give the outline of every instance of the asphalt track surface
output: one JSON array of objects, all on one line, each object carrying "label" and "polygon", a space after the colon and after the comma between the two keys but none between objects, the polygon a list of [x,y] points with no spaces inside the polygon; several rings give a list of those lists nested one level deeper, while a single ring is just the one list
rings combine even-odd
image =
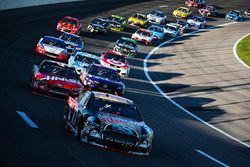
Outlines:
[{"label": "asphalt track surface", "polygon": [[[55,31],[55,27],[58,20],[65,15],[70,15],[82,19],[85,26],[94,16],[103,16],[112,13],[128,16],[135,12],[140,11],[146,13],[151,9],[163,5],[170,5],[166,8],[161,9],[169,14],[174,8],[182,5],[175,2],[155,1],[151,2],[135,3],[128,5],[133,1],[115,1],[101,0],[97,2],[88,1],[66,4],[27,8],[0,12],[1,30],[0,46],[1,72],[1,95],[0,139],[1,143],[0,156],[0,166],[109,166],[212,166],[221,166],[218,161],[230,166],[240,166],[245,167],[250,166],[250,149],[217,132],[192,118],[161,96],[147,80],[143,71],[143,60],[153,47],[139,46],[140,53],[136,59],[130,59],[131,69],[131,76],[124,81],[127,87],[125,96],[136,101],[143,113],[144,119],[154,130],[155,138],[151,155],[147,157],[133,156],[122,153],[102,149],[81,143],[75,140],[73,136],[65,132],[63,125],[63,117],[64,101],[36,95],[31,93],[28,82],[32,66],[41,60],[34,56],[35,45],[42,35],[59,35]],[[129,36],[135,29],[129,28],[127,32],[117,33],[111,33],[107,36],[86,33],[85,29],[81,34],[85,40],[86,50],[99,54],[106,49],[111,49],[115,40],[122,36]],[[158,66],[167,61],[165,54],[159,54],[152,57],[158,60],[149,62],[150,76],[157,82],[167,78],[172,78],[183,75],[172,66]],[[231,43],[245,33],[244,27],[250,25],[247,23],[239,23],[243,26],[236,25],[229,28],[214,30],[216,34],[215,40],[221,40],[218,55],[222,54],[224,50],[228,49],[227,54],[232,48],[221,39],[227,40],[225,31],[232,29],[235,35],[229,32]],[[181,49],[184,57],[196,55],[195,50],[189,52],[187,42],[194,44],[196,39],[201,42],[213,35],[213,31],[188,37],[178,42],[183,44]],[[221,0],[214,3],[219,7],[221,12],[234,8],[244,9],[244,4],[250,3],[246,0],[225,3]],[[35,129],[28,126],[15,111],[23,111],[40,127]],[[232,67],[224,61],[219,61],[225,64],[225,69],[237,71],[237,76],[241,75],[238,68],[248,75],[245,67]],[[222,18],[211,18],[208,24],[215,25],[227,22]],[[210,115],[194,112],[207,121],[213,120]],[[219,96],[216,88],[208,97],[215,100]],[[189,95],[177,102],[184,103],[192,98],[193,94]],[[201,154],[195,150],[199,150],[215,158],[217,162]],[[167,93],[174,97],[178,97],[178,89]],[[229,82],[232,86],[243,80],[236,78],[234,83]],[[189,83],[184,79],[186,85],[191,84],[197,80],[192,81],[189,77]],[[200,57],[199,62],[202,70],[204,63]],[[222,124],[221,127],[227,129],[230,124]],[[175,88],[174,81],[169,88]],[[234,98],[245,98],[239,95]],[[187,59],[183,63],[189,64]],[[177,48],[174,54],[179,53]],[[238,63],[232,60],[233,65]],[[244,84],[250,81],[245,79]],[[236,30],[244,28],[240,32]],[[204,51],[202,54],[209,54]],[[224,96],[231,96],[231,93]],[[167,71],[172,69],[172,73]],[[192,105],[197,105],[194,101]],[[220,114],[213,117],[224,115]]]}]

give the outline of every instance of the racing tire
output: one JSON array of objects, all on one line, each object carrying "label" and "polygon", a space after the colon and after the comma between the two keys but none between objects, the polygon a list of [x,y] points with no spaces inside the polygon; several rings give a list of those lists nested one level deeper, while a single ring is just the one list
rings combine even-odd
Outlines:
[{"label": "racing tire", "polygon": [[83,120],[82,116],[79,120],[77,127],[77,131],[75,135],[75,138],[78,140],[80,140],[81,136],[81,132],[83,128]]},{"label": "racing tire", "polygon": [[150,44],[151,46],[151,42],[145,41],[145,45],[149,46]]}]

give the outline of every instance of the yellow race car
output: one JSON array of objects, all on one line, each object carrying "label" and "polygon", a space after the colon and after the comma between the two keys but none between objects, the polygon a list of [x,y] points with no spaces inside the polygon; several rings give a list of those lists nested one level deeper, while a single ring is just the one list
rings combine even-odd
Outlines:
[{"label": "yellow race car", "polygon": [[189,11],[191,10],[185,7],[180,7],[178,8],[177,9],[173,11],[173,16],[179,18],[184,18],[184,19],[188,18],[191,14],[193,12]]},{"label": "yellow race car", "polygon": [[146,28],[148,25],[148,20],[146,16],[147,15],[139,14],[141,13],[137,13],[135,14],[128,19],[128,24],[133,25],[134,25],[138,26],[142,28]]}]

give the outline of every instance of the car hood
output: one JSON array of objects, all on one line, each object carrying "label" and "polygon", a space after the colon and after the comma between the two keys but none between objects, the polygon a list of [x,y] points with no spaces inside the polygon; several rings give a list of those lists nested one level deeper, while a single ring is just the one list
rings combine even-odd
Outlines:
[{"label": "car hood", "polygon": [[117,46],[121,47],[132,50],[134,50],[136,49],[132,46],[124,44],[118,44]]},{"label": "car hood", "polygon": [[42,44],[42,45],[46,51],[52,53],[57,54],[59,54],[66,49],[58,47],[57,47],[45,44]]},{"label": "car hood", "polygon": [[103,84],[109,85],[113,87],[120,87],[121,86],[121,82],[114,81],[112,80],[106,79],[99,77],[88,74],[86,77],[86,79],[87,79],[98,82],[98,83]]},{"label": "car hood", "polygon": [[105,28],[105,27],[99,24],[90,24],[95,27]]},{"label": "car hood", "polygon": [[105,59],[104,61],[108,63],[119,67],[123,67],[127,65],[126,64],[120,61],[117,61],[113,59]]},{"label": "car hood", "polygon": [[82,87],[82,83],[81,85],[80,81],[66,78],[60,77],[58,76],[48,75],[44,78],[44,82],[45,81],[50,85],[66,88],[70,89],[73,88],[80,88]]}]

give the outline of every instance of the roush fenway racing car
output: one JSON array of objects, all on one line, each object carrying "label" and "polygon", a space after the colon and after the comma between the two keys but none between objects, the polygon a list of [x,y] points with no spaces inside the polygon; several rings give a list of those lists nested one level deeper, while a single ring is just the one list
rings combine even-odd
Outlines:
[{"label": "roush fenway racing car", "polygon": [[121,96],[123,96],[125,90],[125,86],[122,82],[117,70],[99,65],[97,64],[92,64],[87,71],[83,71],[83,72],[80,77],[84,86],[84,89],[87,90],[104,92],[114,94]]},{"label": "roush fenway racing car", "polygon": [[67,96],[69,95],[74,96],[78,96],[80,92],[84,91],[83,90],[83,86],[80,81],[79,76],[76,72],[74,68],[70,67],[66,64],[48,60],[44,60],[39,64],[41,65],[34,65],[32,72],[31,81],[30,83],[33,90],[34,91],[44,93],[49,93],[63,95]]},{"label": "roush fenway racing car", "polygon": [[82,26],[79,19],[73,17],[67,16],[66,16],[60,20],[57,25],[57,29],[58,31],[70,33],[75,34],[80,34]]},{"label": "roush fenway racing car", "polygon": [[99,147],[116,150],[132,154],[143,155],[149,155],[152,147],[153,134],[153,130],[143,121],[141,114],[138,108],[134,102],[128,99],[121,97],[105,93],[96,92],[92,91],[92,92],[87,91],[82,93],[79,97],[75,98],[69,97],[66,106],[66,110],[64,116],[65,122],[65,126],[66,130],[73,132],[74,136],[82,142],[91,144]]},{"label": "roush fenway racing car", "polygon": [[68,60],[69,56],[75,52],[75,49],[65,43],[65,41],[61,40],[61,39],[49,36],[44,36],[44,37],[40,39],[38,43],[37,42],[36,51],[37,55],[52,59],[59,61],[64,61],[64,62]]},{"label": "roush fenway racing car", "polygon": [[103,66],[112,68],[118,71],[119,75],[122,77],[128,77],[130,71],[129,62],[128,64],[128,59],[125,55],[114,53],[116,52],[111,51],[107,51],[103,53],[101,57],[101,61],[100,61]]}]

